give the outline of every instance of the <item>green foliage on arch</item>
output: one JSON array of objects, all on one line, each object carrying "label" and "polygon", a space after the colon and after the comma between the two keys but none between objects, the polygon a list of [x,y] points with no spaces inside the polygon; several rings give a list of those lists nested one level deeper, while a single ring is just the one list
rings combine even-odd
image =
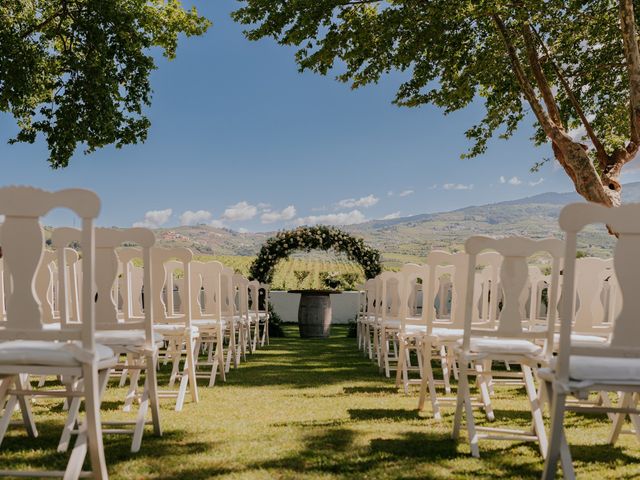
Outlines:
[{"label": "green foliage on arch", "polygon": [[360,264],[363,269],[366,278],[373,278],[381,272],[380,253],[376,250],[366,245],[362,238],[356,238],[334,227],[322,226],[314,226],[310,227],[300,227],[293,230],[277,232],[279,233],[265,242],[260,251],[257,258],[250,267],[250,277],[265,283],[270,283],[272,279],[274,270],[279,261],[288,257],[292,252],[301,251],[322,250],[326,251],[331,249],[337,252],[346,254],[349,259]]}]

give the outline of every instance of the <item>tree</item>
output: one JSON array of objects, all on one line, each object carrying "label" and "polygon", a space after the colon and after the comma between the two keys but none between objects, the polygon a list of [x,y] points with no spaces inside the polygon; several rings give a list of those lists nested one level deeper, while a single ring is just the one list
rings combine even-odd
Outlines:
[{"label": "tree", "polygon": [[86,154],[111,143],[119,147],[145,140],[150,123],[142,110],[151,100],[150,72],[156,68],[150,51],[151,47],[159,47],[168,59],[175,58],[179,34],[202,35],[211,23],[199,15],[195,8],[186,11],[178,0],[3,0],[0,4],[0,111],[13,114],[20,131],[10,142],[34,142],[39,134],[44,135],[50,152],[49,163],[54,168],[65,167],[79,144],[84,145]]},{"label": "tree", "polygon": [[533,117],[535,125],[535,144],[550,142],[555,157],[573,182],[578,193],[588,200],[609,206],[618,206],[621,200],[620,172],[623,166],[634,158],[640,146],[640,58],[635,11],[640,3],[629,0],[499,0],[244,0],[244,5],[232,15],[235,20],[250,27],[244,32],[251,41],[271,36],[281,44],[298,47],[295,57],[300,69],[325,74],[338,70],[337,79],[357,88],[378,81],[382,75],[394,70],[408,72],[408,78],[398,89],[394,103],[410,107],[431,103],[443,108],[446,113],[463,108],[479,98],[484,102],[486,112],[482,121],[465,132],[474,145],[462,157],[473,157],[485,152],[488,140],[495,135],[505,139],[511,137],[522,121]]}]

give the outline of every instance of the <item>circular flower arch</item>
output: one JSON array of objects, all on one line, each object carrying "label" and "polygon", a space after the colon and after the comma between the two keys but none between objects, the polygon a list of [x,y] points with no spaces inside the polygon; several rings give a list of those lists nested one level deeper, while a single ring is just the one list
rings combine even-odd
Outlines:
[{"label": "circular flower arch", "polygon": [[269,239],[263,244],[257,258],[250,267],[250,276],[263,283],[271,283],[275,267],[279,261],[286,258],[294,251],[328,250],[332,249],[337,252],[346,254],[349,259],[360,264],[367,279],[375,277],[381,272],[380,253],[376,250],[366,245],[362,239],[354,237],[334,227],[321,226],[301,227],[292,230],[278,232],[276,236]]}]

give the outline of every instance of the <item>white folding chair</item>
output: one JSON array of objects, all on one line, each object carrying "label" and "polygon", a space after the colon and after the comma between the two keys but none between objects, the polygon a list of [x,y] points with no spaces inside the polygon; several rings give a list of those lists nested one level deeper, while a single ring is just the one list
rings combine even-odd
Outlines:
[{"label": "white folding chair", "polygon": [[[127,264],[122,264],[116,249],[125,243],[132,242],[141,245],[138,256],[144,263],[144,277],[142,289],[152,292],[150,248],[155,244],[155,236],[151,230],[143,228],[119,229],[97,228],[96,233],[96,341],[111,348],[118,357],[125,355],[128,359],[127,370],[132,371],[130,388],[125,400],[125,411],[129,411],[134,399],[140,399],[140,407],[135,421],[102,422],[115,428],[103,429],[104,433],[132,435],[131,452],[139,451],[146,422],[147,413],[150,409],[154,433],[159,436],[162,434],[158,402],[157,369],[158,344],[162,342],[163,336],[153,331],[153,307],[150,303],[144,307],[144,316],[134,317],[130,308],[133,293],[129,279],[132,256],[131,248],[126,253]],[[69,417],[58,446],[58,451],[64,451],[68,448],[70,439],[74,431],[80,403],[77,398],[72,400],[69,410]],[[70,228],[55,229],[52,235],[52,245],[61,249],[79,239],[80,231]],[[120,271],[124,277],[123,288],[120,292],[124,297],[124,314],[120,314],[118,308],[118,297],[116,287]],[[145,381],[141,394],[137,392],[139,375],[145,372]],[[113,367],[121,370],[126,367],[123,362]]]},{"label": "white folding chair", "polygon": [[[78,430],[78,435],[65,472],[20,472],[1,470],[0,475],[12,476],[29,474],[33,476],[56,475],[74,479],[84,475],[91,475],[95,478],[107,478],[100,417],[100,395],[106,382],[109,369],[116,364],[117,359],[112,350],[95,342],[94,289],[95,233],[93,223],[100,210],[100,201],[94,193],[86,190],[73,189],[50,192],[27,187],[9,187],[0,189],[0,213],[5,216],[0,235],[4,264],[10,273],[5,322],[0,329],[0,382],[1,405],[8,398],[0,425],[0,439],[4,436],[12,413],[19,402],[27,432],[32,436],[37,436],[30,409],[30,398],[33,392],[24,380],[24,375],[57,375],[83,387],[72,391],[51,391],[51,397],[85,398],[85,417]],[[34,281],[44,250],[44,235],[39,219],[54,208],[66,208],[76,213],[82,220],[81,238],[83,275],[81,324],[70,322],[66,302],[62,301],[60,307],[61,328],[44,328],[41,305],[43,301],[34,295]],[[91,462],[91,472],[83,472],[82,468],[88,451]],[[59,268],[63,273],[66,268],[63,263]],[[39,395],[46,395],[47,391],[40,391]]]},{"label": "white folding chair", "polygon": [[[598,204],[570,204],[561,211],[559,223],[562,230],[566,232],[566,246],[558,355],[549,368],[539,370],[539,376],[544,380],[547,394],[551,403],[551,427],[548,450],[542,479],[554,479],[560,458],[564,479],[575,479],[571,455],[564,431],[565,411],[628,414],[637,419],[640,412],[635,404],[627,400],[640,393],[640,324],[638,317],[640,310],[640,298],[635,291],[640,278],[640,204],[631,204],[609,209]],[[609,340],[603,344],[574,345],[572,341],[572,328],[575,321],[576,253],[578,233],[590,224],[605,224],[618,235],[614,250],[614,268],[622,300],[621,312],[614,318]],[[586,399],[590,392],[609,392],[623,392],[623,403],[619,406],[571,404],[566,401],[569,395],[582,400]]]},{"label": "white folding chair", "polygon": [[[497,239],[476,236],[468,239],[464,245],[469,257],[465,311],[464,337],[455,350],[459,367],[459,383],[453,432],[453,438],[458,438],[463,416],[463,408],[472,455],[479,458],[479,439],[536,441],[542,454],[546,456],[547,440],[538,393],[534,381],[534,373],[538,367],[547,365],[552,352],[552,342],[555,320],[555,309],[550,309],[547,327],[532,331],[528,329],[528,321],[524,307],[529,293],[527,289],[529,271],[526,259],[542,251],[552,257],[552,273],[549,297],[551,306],[557,301],[558,291],[557,287],[563,248],[562,242],[556,239],[534,240],[523,237],[512,237]],[[484,380],[502,377],[509,379],[517,378],[523,381],[530,405],[532,424],[532,430],[519,430],[495,427],[476,427],[469,383],[469,376],[483,376]],[[502,256],[500,275],[503,306],[494,325],[473,326],[474,308],[474,288],[477,257],[483,250],[492,250]],[[488,370],[494,360],[521,366],[521,372]],[[490,402],[487,382],[481,382],[480,386],[485,392],[483,397]],[[546,340],[543,347],[535,342],[540,339]]]},{"label": "white folding chair", "polygon": [[[199,399],[195,373],[196,344],[199,333],[198,327],[192,325],[191,299],[191,275],[190,271],[193,258],[193,254],[189,249],[180,247],[174,248],[153,247],[151,251],[152,271],[152,288],[150,296],[153,308],[153,315],[154,331],[163,335],[167,345],[166,350],[163,355],[171,360],[173,364],[169,387],[172,388],[176,379],[180,380],[178,391],[159,391],[159,397],[176,397],[175,411],[182,411],[188,388],[194,403],[198,403]],[[180,312],[174,303],[174,277],[176,260],[183,273],[180,303]],[[181,370],[179,366],[184,362]]]}]

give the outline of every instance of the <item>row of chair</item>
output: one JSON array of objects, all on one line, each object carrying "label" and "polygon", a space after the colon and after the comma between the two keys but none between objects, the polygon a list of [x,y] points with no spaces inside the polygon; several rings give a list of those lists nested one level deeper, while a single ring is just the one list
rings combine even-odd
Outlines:
[{"label": "row of chair", "polygon": [[[464,422],[473,455],[479,457],[479,442],[484,439],[503,439],[536,442],[545,461],[544,478],[553,478],[560,457],[565,478],[574,478],[574,472],[563,429],[564,411],[608,413],[612,423],[609,442],[616,442],[628,414],[634,423],[636,436],[640,431],[637,405],[640,388],[640,323],[634,318],[640,310],[630,289],[639,279],[640,270],[636,264],[640,247],[639,204],[610,209],[590,204],[576,204],[565,207],[560,216],[560,226],[566,233],[566,240],[513,237],[498,239],[478,236],[469,238],[465,244],[465,251],[453,254],[439,251],[431,252],[423,265],[407,264],[398,272],[384,272],[364,285],[358,322],[358,345],[389,377],[391,371],[396,370],[396,384],[408,392],[409,384],[420,383],[419,410],[429,399],[435,419],[441,419],[441,405],[449,401],[455,405],[453,436],[457,439]],[[527,430],[476,426],[475,409],[480,407],[490,422],[495,418],[491,402],[494,388],[500,384],[523,385],[531,412],[532,428]],[[584,227],[594,223],[606,223],[618,236],[612,259],[576,258],[577,235]],[[437,388],[443,385],[446,394],[451,392],[451,376],[458,380],[457,395],[452,398],[441,395]],[[548,435],[543,414],[545,402],[550,404],[551,426]],[[471,395],[471,378],[477,383],[478,399]],[[434,363],[441,365],[442,377],[435,379]],[[418,372],[418,379],[410,378],[411,372]],[[546,275],[538,267],[545,265]],[[571,394],[576,400],[566,401]]]},{"label": "row of chair", "polygon": [[[2,248],[0,298],[0,407],[4,407],[0,425],[0,444],[15,412],[20,411],[22,423],[31,437],[38,435],[30,403],[41,397],[65,399],[66,416],[57,451],[67,451],[75,435],[75,443],[65,472],[47,472],[74,479],[91,473],[95,478],[108,478],[102,439],[102,433],[132,434],[132,453],[139,450],[146,425],[150,423],[156,436],[162,434],[158,401],[165,396],[175,398],[175,410],[181,410],[188,394],[194,402],[198,402],[197,378],[206,378],[210,387],[219,378],[224,381],[229,370],[269,340],[268,286],[249,280],[218,262],[197,262],[188,248],[156,248],[154,233],[145,228],[111,229],[93,227],[101,205],[95,193],[84,190],[44,191],[27,187],[0,188],[0,213],[6,217],[0,229],[0,244]],[[140,405],[133,421],[107,422],[101,421],[100,404],[111,376],[116,376],[122,386],[129,382],[123,409],[130,412],[136,402]],[[82,229],[64,228],[53,229],[47,250],[40,218],[54,208],[69,208],[82,219]],[[161,363],[172,365],[168,389],[158,389],[157,369]],[[32,380],[54,379],[59,388],[32,388]],[[82,472],[82,466],[89,452],[92,472]],[[79,413],[84,399],[85,415],[81,422]],[[16,471],[0,471],[1,475],[17,475]]]}]

